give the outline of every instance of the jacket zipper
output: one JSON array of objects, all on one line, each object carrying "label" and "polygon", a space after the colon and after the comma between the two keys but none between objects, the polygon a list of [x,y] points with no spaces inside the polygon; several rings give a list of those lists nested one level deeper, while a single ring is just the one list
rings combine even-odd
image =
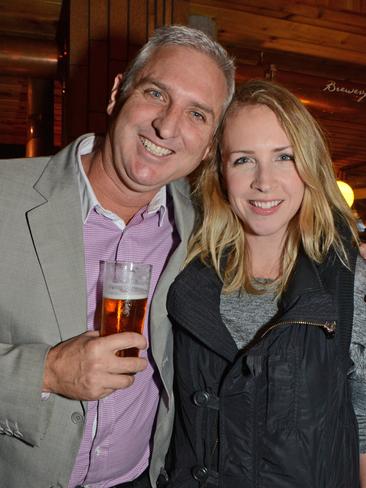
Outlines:
[{"label": "jacket zipper", "polygon": [[317,327],[322,328],[328,337],[332,337],[335,335],[336,325],[336,321],[327,321],[323,323],[321,322],[310,321],[292,320],[283,321],[276,323],[271,326],[261,335],[260,339],[263,339],[269,332],[278,327],[283,325],[287,325],[291,324],[296,325],[313,326]]}]

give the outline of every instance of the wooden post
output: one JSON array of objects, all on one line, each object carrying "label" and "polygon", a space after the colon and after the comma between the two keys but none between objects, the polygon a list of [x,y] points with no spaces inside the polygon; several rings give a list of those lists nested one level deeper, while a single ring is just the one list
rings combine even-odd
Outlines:
[{"label": "wooden post", "polygon": [[27,133],[26,156],[31,157],[48,155],[53,153],[53,93],[54,89],[53,84],[53,80],[35,79],[30,78],[28,82],[28,88],[27,92],[28,96],[27,111]]}]

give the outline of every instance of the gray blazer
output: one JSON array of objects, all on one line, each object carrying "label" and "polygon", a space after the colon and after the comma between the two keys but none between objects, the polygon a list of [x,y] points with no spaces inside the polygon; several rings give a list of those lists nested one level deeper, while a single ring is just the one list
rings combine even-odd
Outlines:
[{"label": "gray blazer", "polygon": [[[74,158],[77,140],[53,157],[0,161],[0,407],[0,485],[9,488],[66,488],[81,440],[87,404],[52,394],[45,400],[40,399],[43,376],[43,364],[49,347],[86,331],[87,313],[81,208]],[[172,336],[165,305],[168,288],[180,269],[186,254],[187,240],[192,229],[194,217],[186,182],[180,181],[170,185],[174,203],[175,219],[181,240],[159,281],[151,307],[151,347],[164,387],[159,409],[151,465],[151,477],[153,486],[163,464],[171,433],[173,417],[172,379]]]}]

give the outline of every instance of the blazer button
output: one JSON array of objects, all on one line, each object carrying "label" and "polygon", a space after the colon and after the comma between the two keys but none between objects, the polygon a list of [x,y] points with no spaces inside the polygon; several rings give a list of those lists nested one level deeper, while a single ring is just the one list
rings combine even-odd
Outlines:
[{"label": "blazer button", "polygon": [[206,391],[198,391],[193,394],[193,402],[195,405],[200,407],[203,406],[207,404],[210,398],[210,394]]},{"label": "blazer button", "polygon": [[79,424],[83,422],[84,421],[84,417],[81,413],[77,412],[73,412],[71,416],[71,419],[74,424]]},{"label": "blazer button", "polygon": [[207,480],[209,474],[208,469],[206,466],[196,466],[192,468],[192,475],[195,480],[201,482],[203,482]]}]

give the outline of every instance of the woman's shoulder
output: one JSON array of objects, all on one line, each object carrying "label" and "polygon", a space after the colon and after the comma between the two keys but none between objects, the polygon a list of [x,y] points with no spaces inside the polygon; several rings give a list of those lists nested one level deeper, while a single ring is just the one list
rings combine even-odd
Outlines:
[{"label": "woman's shoulder", "polygon": [[199,258],[195,258],[180,272],[170,287],[167,299],[167,309],[170,316],[176,319],[185,315],[193,315],[197,314],[197,303],[201,314],[208,306],[214,308],[220,301],[220,295],[222,287],[222,283],[213,268],[206,264]]},{"label": "woman's shoulder", "polygon": [[361,294],[363,299],[365,297],[366,289],[366,260],[361,257],[361,255],[357,256],[355,271],[355,293]]},{"label": "woman's shoulder", "polygon": [[183,268],[175,279],[174,283],[186,282],[188,281],[197,283],[197,280],[208,279],[212,279],[216,274],[213,268],[206,261],[202,260],[199,255],[192,260]]},{"label": "woman's shoulder", "polygon": [[169,294],[170,299],[175,296],[179,297],[180,296],[191,297],[192,300],[197,298],[197,296],[203,297],[221,292],[222,283],[215,271],[209,264],[203,261],[200,257],[196,257],[185,266],[180,273],[179,273],[170,287]]},{"label": "woman's shoulder", "polygon": [[354,316],[352,336],[352,342],[364,345],[366,344],[366,301],[365,303],[366,295],[366,261],[359,255],[356,262],[354,286]]}]

